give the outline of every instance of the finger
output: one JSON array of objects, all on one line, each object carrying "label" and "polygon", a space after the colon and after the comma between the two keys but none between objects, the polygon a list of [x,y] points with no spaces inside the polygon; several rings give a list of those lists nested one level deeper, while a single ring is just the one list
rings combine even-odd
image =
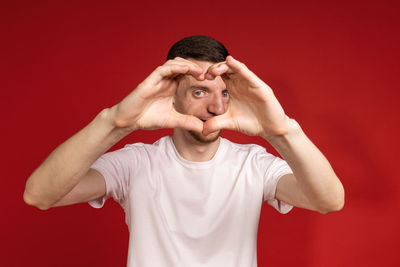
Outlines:
[{"label": "finger", "polygon": [[197,66],[185,64],[167,64],[169,65],[164,65],[157,68],[157,72],[161,77],[162,78],[174,78],[180,75],[191,75],[197,79],[201,79],[202,77],[201,76],[203,72],[202,68],[201,68]]},{"label": "finger", "polygon": [[248,69],[246,65],[235,59],[231,56],[226,57],[226,63],[232,71],[233,73],[237,73],[242,79],[247,80],[249,86],[254,87],[262,87],[266,85],[259,77],[250,70]]},{"label": "finger", "polygon": [[209,67],[206,74],[205,78],[210,80],[215,79],[216,76],[223,76],[227,76],[223,74],[231,74],[238,73],[243,76],[248,76],[252,74],[250,70],[242,63],[235,59],[231,56],[227,56],[226,61],[215,64]]},{"label": "finger", "polygon": [[164,65],[157,68],[155,72],[163,78],[184,74],[189,71],[189,67],[185,65],[173,64],[174,65],[169,64],[171,65]]},{"label": "finger", "polygon": [[205,135],[224,129],[236,130],[236,126],[234,122],[231,117],[227,116],[224,114],[225,115],[216,116],[208,120],[204,123],[204,125],[202,133]]},{"label": "finger", "polygon": [[213,65],[209,67],[205,76],[206,79],[212,80],[216,78],[217,76],[221,76],[224,74],[228,74],[232,73],[232,71],[228,65],[224,62],[221,62],[221,63]]},{"label": "finger", "polygon": [[233,71],[238,72],[242,72],[248,70],[246,66],[242,63],[239,61],[235,59],[231,56],[229,54],[226,59],[226,63]]},{"label": "finger", "polygon": [[191,75],[197,79],[204,80],[204,74],[203,76],[204,71],[199,65],[191,61],[180,57],[177,57],[172,60],[168,60],[165,65],[172,65],[176,64],[181,65],[185,65],[189,66],[189,71],[186,73],[184,74],[188,74]]}]

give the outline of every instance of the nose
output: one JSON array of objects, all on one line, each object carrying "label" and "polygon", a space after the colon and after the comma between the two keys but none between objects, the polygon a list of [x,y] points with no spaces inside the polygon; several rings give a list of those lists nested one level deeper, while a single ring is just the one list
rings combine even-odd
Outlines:
[{"label": "nose", "polygon": [[219,115],[221,115],[225,113],[226,109],[225,103],[222,95],[220,94],[215,94],[211,100],[210,98],[210,102],[207,109],[209,113],[213,114],[214,116]]}]

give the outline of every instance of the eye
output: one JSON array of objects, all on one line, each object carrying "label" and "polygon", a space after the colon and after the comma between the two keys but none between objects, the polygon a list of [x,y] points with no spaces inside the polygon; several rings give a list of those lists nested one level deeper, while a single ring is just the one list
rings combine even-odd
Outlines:
[{"label": "eye", "polygon": [[226,90],[225,89],[222,93],[222,95],[224,98],[228,98],[229,96],[229,92]]},{"label": "eye", "polygon": [[207,93],[203,90],[195,90],[194,92],[193,90],[193,95],[196,97],[202,97],[206,96]]}]

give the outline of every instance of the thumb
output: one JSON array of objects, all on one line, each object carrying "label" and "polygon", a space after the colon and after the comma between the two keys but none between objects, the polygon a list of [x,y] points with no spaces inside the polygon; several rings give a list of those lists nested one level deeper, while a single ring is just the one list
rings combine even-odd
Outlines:
[{"label": "thumb", "polygon": [[198,118],[194,116],[190,115],[185,115],[175,111],[172,117],[169,122],[169,127],[172,128],[184,128],[182,129],[198,132],[202,132],[204,123]]},{"label": "thumb", "polygon": [[202,133],[205,135],[224,129],[236,130],[236,126],[232,118],[225,113],[225,114],[213,117],[205,122],[204,125]]}]

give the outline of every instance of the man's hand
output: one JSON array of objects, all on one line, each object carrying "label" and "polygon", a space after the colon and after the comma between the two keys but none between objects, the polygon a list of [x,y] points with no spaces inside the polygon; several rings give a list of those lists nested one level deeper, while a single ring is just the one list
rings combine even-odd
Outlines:
[{"label": "man's hand", "polygon": [[324,213],[340,210],[344,203],[344,188],[326,159],[318,149],[306,136],[296,121],[287,117],[278,101],[270,88],[243,64],[228,55],[226,62],[218,63],[209,68],[205,76],[206,80],[221,76],[225,83],[231,98],[227,112],[222,115],[211,118],[204,124],[203,135],[222,129],[232,129],[250,135],[257,135],[266,139],[287,162],[293,171],[294,175],[289,174],[284,176],[279,180],[275,194],[276,198],[290,204]]},{"label": "man's hand", "polygon": [[199,80],[204,80],[204,76],[202,68],[196,64],[188,60],[181,58],[177,58],[170,60],[163,65],[159,67],[152,73],[130,94],[125,98],[115,107],[114,116],[114,122],[117,127],[128,128],[131,130],[142,129],[175,128],[176,127],[199,132],[203,131],[203,122],[199,119],[193,116],[182,114],[176,111],[173,105],[173,98],[179,83],[179,79],[184,75],[190,75]]},{"label": "man's hand", "polygon": [[89,124],[54,150],[42,164],[35,170],[27,181],[24,196],[25,202],[41,209],[47,209],[51,207],[89,201],[104,196],[106,191],[105,182],[100,173],[90,169],[91,165],[112,146],[132,131],[139,129],[171,128],[178,127],[200,132],[203,130],[203,122],[197,118],[179,113],[173,107],[173,97],[178,86],[180,75],[191,75],[196,79],[203,80],[204,76],[202,68],[192,62],[180,58],[176,58],[159,67],[150,75],[131,93],[118,104],[109,109],[105,109]]},{"label": "man's hand", "polygon": [[284,135],[287,131],[289,118],[285,114],[283,109],[274,95],[272,89],[260,79],[243,64],[232,57],[228,56],[225,62],[218,63],[210,67],[205,75],[206,79],[213,79],[217,76],[221,76],[225,83],[230,95],[230,101],[228,109],[226,113],[215,117],[207,121],[204,126],[203,133],[206,135],[212,132],[222,129],[229,129],[239,131],[245,134],[261,136],[267,139],[277,135]]}]

